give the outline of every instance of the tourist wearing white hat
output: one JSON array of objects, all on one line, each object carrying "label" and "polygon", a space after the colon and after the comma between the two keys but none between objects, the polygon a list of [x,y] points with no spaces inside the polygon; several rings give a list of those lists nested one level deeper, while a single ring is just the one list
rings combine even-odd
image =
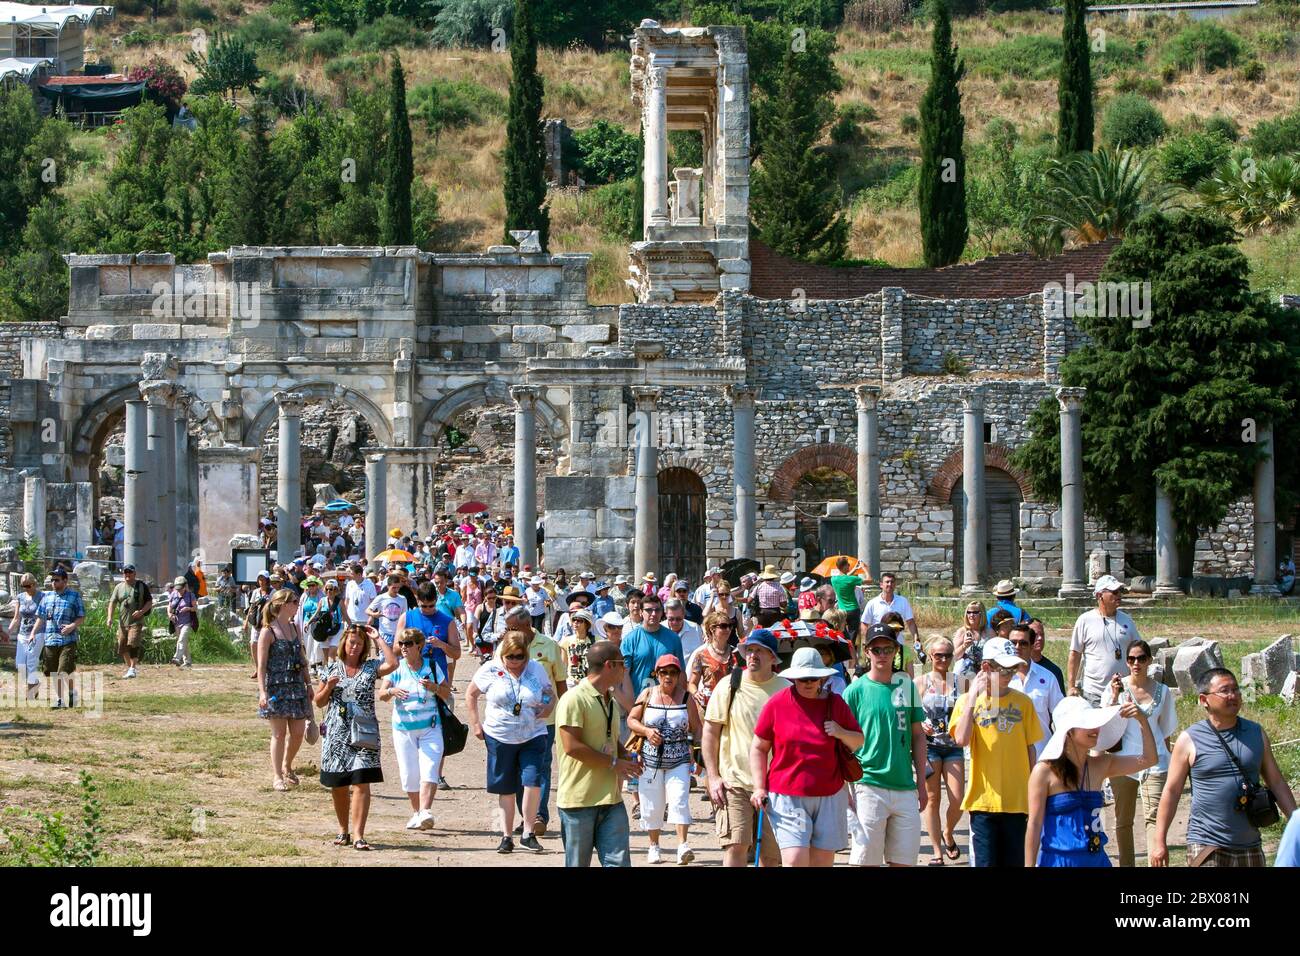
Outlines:
[{"label": "tourist wearing white hat", "polygon": [[604,614],[596,621],[595,628],[600,637],[621,646],[625,619],[616,611],[609,611]]},{"label": "tourist wearing white hat", "polygon": [[750,751],[750,768],[755,787],[750,803],[770,814],[784,867],[831,866],[836,852],[849,844],[847,817],[849,794],[838,751],[841,746],[848,748],[850,760],[857,764],[852,754],[862,749],[865,738],[852,711],[840,696],[824,689],[825,680],[838,672],[824,665],[817,648],[807,647],[795,649],[790,666],[779,674],[794,685],[772,696],[760,713]]},{"label": "tourist wearing white hat", "polygon": [[1081,694],[1096,707],[1100,704],[1102,694],[1115,676],[1122,678],[1129,672],[1124,659],[1124,651],[1132,641],[1141,639],[1133,619],[1119,608],[1122,592],[1128,588],[1111,575],[1103,575],[1093,585],[1098,607],[1080,615],[1076,621],[1071,637],[1067,671],[1067,692],[1071,695]]},{"label": "tourist wearing white hat", "polygon": [[[1024,848],[1024,866],[1091,868],[1112,866],[1104,850],[1107,840],[1101,825],[1102,784],[1107,778],[1138,772],[1156,763],[1156,747],[1147,716],[1130,700],[1119,706],[1096,708],[1080,697],[1062,699],[1053,712],[1054,731],[1031,774],[1029,784],[1029,819]],[[1106,753],[1120,741],[1131,718],[1141,727],[1143,746],[1139,755],[1122,755]]]},{"label": "tourist wearing white hat", "polygon": [[198,626],[197,602],[194,594],[189,588],[187,579],[183,575],[178,577],[173,581],[174,589],[168,601],[168,616],[175,629],[177,640],[176,650],[172,663],[187,669],[193,666],[189,640]]},{"label": "tourist wearing white hat", "polygon": [[1032,701],[1024,694],[1011,687],[1011,680],[1018,674],[1022,662],[1008,639],[995,637],[985,641],[980,668],[968,691],[957,700],[952,712],[950,733],[955,745],[970,749],[970,772],[961,808],[969,812],[973,867],[1019,867],[1023,865],[1028,809],[1028,780],[1036,755],[1034,746],[1044,734]]},{"label": "tourist wearing white hat", "polygon": [[570,627],[569,633],[558,641],[568,663],[567,675],[565,680],[567,688],[571,689],[577,686],[587,675],[586,656],[592,645],[602,637],[595,631],[595,619],[589,609],[576,607],[567,615]]},{"label": "tourist wearing white hat", "polygon": [[553,606],[554,602],[551,596],[544,587],[544,580],[542,576],[535,574],[529,578],[527,587],[523,593],[524,601],[528,611],[533,620],[533,628],[537,631],[542,631],[544,626],[547,608]]}]

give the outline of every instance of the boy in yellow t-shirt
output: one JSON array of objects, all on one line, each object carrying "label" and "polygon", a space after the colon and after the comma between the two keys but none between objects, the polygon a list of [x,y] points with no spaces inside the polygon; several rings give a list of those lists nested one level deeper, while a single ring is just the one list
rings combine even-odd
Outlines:
[{"label": "boy in yellow t-shirt", "polygon": [[968,692],[958,699],[950,718],[951,735],[956,745],[970,748],[971,767],[962,808],[970,813],[972,866],[1023,866],[1025,837],[1028,815],[1028,781],[1034,762],[1034,744],[1044,735],[1031,698],[1009,686],[1023,662],[1007,639],[994,637],[985,643],[980,671]]}]

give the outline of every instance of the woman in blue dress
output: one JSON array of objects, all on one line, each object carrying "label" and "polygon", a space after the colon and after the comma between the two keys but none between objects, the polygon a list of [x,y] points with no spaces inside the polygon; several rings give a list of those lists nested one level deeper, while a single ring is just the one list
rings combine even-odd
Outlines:
[{"label": "woman in blue dress", "polygon": [[[1107,841],[1101,822],[1103,799],[1101,788],[1106,778],[1139,772],[1156,764],[1156,744],[1146,716],[1131,700],[1121,706],[1094,708],[1083,697],[1067,697],[1053,709],[1054,731],[1031,774],[1029,784],[1029,814],[1025,845],[1025,865],[1048,867],[1111,867],[1105,848]],[[1122,739],[1125,727],[1130,718],[1139,721],[1143,739],[1143,753],[1132,757],[1106,753]]]}]

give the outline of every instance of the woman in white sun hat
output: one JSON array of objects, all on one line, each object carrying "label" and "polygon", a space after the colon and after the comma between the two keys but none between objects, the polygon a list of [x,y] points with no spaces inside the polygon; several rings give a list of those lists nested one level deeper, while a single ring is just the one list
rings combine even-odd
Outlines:
[{"label": "woman in white sun hat", "polygon": [[[1051,867],[1111,867],[1103,846],[1108,842],[1101,825],[1102,785],[1108,777],[1136,773],[1156,764],[1156,745],[1146,714],[1130,700],[1119,706],[1096,708],[1080,697],[1069,697],[1057,704],[1053,712],[1054,731],[1029,779],[1029,815],[1025,846],[1025,865]],[[1137,757],[1107,754],[1122,738],[1129,719],[1136,719],[1141,727],[1143,750]]]},{"label": "woman in white sun hat", "polygon": [[[825,691],[824,683],[839,672],[824,665],[816,647],[795,649],[790,666],[779,674],[794,684],[774,694],[765,704],[756,723],[750,753],[750,766],[755,787],[750,800],[756,809],[769,814],[784,866],[832,866],[836,852],[849,845],[847,817],[849,793],[838,750],[847,747],[846,762],[862,777],[855,753],[864,745],[864,735],[851,710],[839,695]],[[770,631],[758,628],[754,633],[773,637]]]}]

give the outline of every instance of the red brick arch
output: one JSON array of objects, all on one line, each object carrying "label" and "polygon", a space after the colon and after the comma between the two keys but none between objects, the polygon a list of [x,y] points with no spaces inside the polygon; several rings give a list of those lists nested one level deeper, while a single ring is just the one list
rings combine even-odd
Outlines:
[{"label": "red brick arch", "polygon": [[857,457],[855,448],[841,444],[823,443],[802,448],[790,455],[775,471],[768,487],[768,501],[792,503],[794,487],[803,476],[814,469],[828,467],[843,472],[856,480]]},{"label": "red brick arch", "polygon": [[[948,504],[953,489],[963,473],[963,450],[959,448],[948,456],[933,476],[927,490],[926,498],[929,503],[944,505]],[[1004,471],[1014,479],[1019,487],[1023,499],[1027,501],[1034,500],[1031,483],[1028,476],[1021,470],[1013,466],[1010,461],[1011,449],[999,444],[987,444],[985,448],[985,467],[993,467]]]}]

